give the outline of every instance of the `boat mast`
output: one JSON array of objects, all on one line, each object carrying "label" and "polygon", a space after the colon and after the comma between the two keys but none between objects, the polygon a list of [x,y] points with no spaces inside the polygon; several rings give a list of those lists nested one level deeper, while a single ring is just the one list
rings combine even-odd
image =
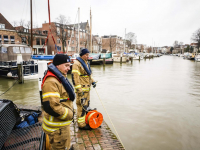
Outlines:
[{"label": "boat mast", "polygon": [[79,54],[80,47],[79,49],[79,34],[80,26],[79,28],[80,18],[80,8],[78,8],[78,41],[77,39],[78,45],[78,50],[77,50]]},{"label": "boat mast", "polygon": [[91,7],[90,9],[90,52],[93,53],[92,48],[92,20]]},{"label": "boat mast", "polygon": [[31,46],[33,49],[33,40],[32,27],[32,0],[30,0],[30,12],[31,18],[30,16],[31,20]]},{"label": "boat mast", "polygon": [[126,41],[126,29],[125,27],[125,31],[124,44],[124,53],[125,51],[125,47],[126,43],[125,45]]}]

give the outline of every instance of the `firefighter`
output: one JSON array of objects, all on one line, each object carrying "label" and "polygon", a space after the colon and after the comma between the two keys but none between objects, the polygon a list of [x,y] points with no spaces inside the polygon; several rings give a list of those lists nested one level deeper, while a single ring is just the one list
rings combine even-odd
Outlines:
[{"label": "firefighter", "polygon": [[43,131],[49,136],[49,141],[51,145],[51,149],[54,150],[68,150],[73,148],[70,148],[71,139],[70,134],[70,125],[73,120],[73,112],[74,114],[73,106],[73,102],[75,98],[75,94],[72,85],[71,85],[66,77],[67,73],[70,69],[70,59],[67,55],[61,54],[56,54],[53,60],[53,63],[48,66],[48,70],[46,74],[43,79],[42,86],[42,104],[44,112],[43,122],[42,127],[43,127]]},{"label": "firefighter", "polygon": [[90,130],[91,129],[89,125],[85,123],[85,118],[86,114],[91,108],[89,107],[90,103],[90,88],[92,84],[93,88],[97,87],[96,86],[96,83],[92,77],[92,74],[89,63],[87,62],[89,57],[89,50],[87,49],[82,49],[80,53],[80,57],[77,57],[77,59],[74,63],[72,67],[72,80],[75,90],[76,96],[77,114],[77,120],[79,128],[80,129],[86,130]]}]

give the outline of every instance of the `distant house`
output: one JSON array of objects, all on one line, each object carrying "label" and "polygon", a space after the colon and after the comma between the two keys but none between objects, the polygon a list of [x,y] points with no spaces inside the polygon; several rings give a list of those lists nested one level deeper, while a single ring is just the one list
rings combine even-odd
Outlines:
[{"label": "distant house", "polygon": [[[80,25],[79,32],[79,36],[78,33],[78,24],[73,24],[65,25],[54,22],[51,22],[51,24],[52,34],[55,40],[55,44],[51,36],[49,37],[48,38],[47,47],[48,45],[48,54],[55,54],[58,50],[58,52],[62,52],[63,48],[64,48],[64,51],[71,55],[78,52],[83,48],[88,48],[89,44],[89,26],[88,22],[84,22],[79,24]],[[59,37],[59,33],[61,30],[61,26],[63,26],[63,29],[66,34],[66,39],[64,44],[63,43],[62,45],[62,41]],[[42,30],[48,32],[49,30],[49,23],[46,23],[42,24]],[[78,35],[79,37],[79,48],[80,48],[78,51]],[[56,43],[56,48],[55,46]],[[64,47],[62,46],[64,45]]]},{"label": "distant house", "polygon": [[117,53],[121,53],[124,52],[124,40],[122,39],[123,38],[116,35],[111,35],[109,36],[105,35],[101,37],[102,39],[102,49],[107,50],[107,52]]},{"label": "distant house", "polygon": [[19,36],[18,38],[18,34],[16,33],[15,29],[7,20],[0,12],[0,43],[5,44],[12,44],[19,43],[21,42]]},{"label": "distant house", "polygon": [[[5,44],[24,44],[29,45],[30,41],[30,29],[28,29],[22,26],[14,27],[10,24],[4,16],[0,13],[0,43]],[[33,50],[32,48],[33,52],[31,53],[36,54],[48,54],[44,52],[46,47],[43,48],[44,42],[45,44],[46,35],[42,33],[39,29],[33,29]]]}]

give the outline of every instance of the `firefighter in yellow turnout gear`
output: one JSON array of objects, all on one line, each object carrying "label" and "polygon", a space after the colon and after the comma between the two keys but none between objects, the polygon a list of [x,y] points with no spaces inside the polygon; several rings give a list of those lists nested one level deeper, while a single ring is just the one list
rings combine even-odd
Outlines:
[{"label": "firefighter in yellow turnout gear", "polygon": [[69,150],[70,148],[71,139],[70,132],[70,125],[73,119],[73,112],[74,114],[73,105],[73,100],[75,99],[75,95],[74,90],[72,86],[69,82],[66,77],[67,73],[70,69],[70,60],[68,56],[63,54],[56,54],[54,58],[53,63],[48,66],[48,70],[46,74],[43,79],[42,88],[42,103],[44,111],[43,124],[42,123],[43,131],[49,136],[49,140],[51,145],[51,149],[54,150]]},{"label": "firefighter in yellow turnout gear", "polygon": [[72,80],[74,85],[76,96],[77,114],[77,116],[78,120],[77,120],[79,128],[85,130],[91,129],[88,124],[85,123],[85,119],[86,113],[87,110],[91,110],[89,106],[90,102],[90,88],[92,84],[94,88],[95,86],[96,88],[96,83],[92,77],[90,67],[87,61],[89,57],[89,51],[86,49],[82,49],[80,53],[80,55],[74,63],[72,67]]}]

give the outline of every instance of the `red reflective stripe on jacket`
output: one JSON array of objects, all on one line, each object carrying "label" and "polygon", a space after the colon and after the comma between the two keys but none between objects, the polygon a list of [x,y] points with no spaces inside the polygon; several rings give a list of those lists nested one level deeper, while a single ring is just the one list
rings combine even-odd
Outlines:
[{"label": "red reflective stripe on jacket", "polygon": [[46,79],[46,78],[51,76],[56,78],[59,82],[61,82],[57,76],[50,71],[48,70],[46,75],[44,76],[41,86],[41,90],[42,88],[44,83]]}]

